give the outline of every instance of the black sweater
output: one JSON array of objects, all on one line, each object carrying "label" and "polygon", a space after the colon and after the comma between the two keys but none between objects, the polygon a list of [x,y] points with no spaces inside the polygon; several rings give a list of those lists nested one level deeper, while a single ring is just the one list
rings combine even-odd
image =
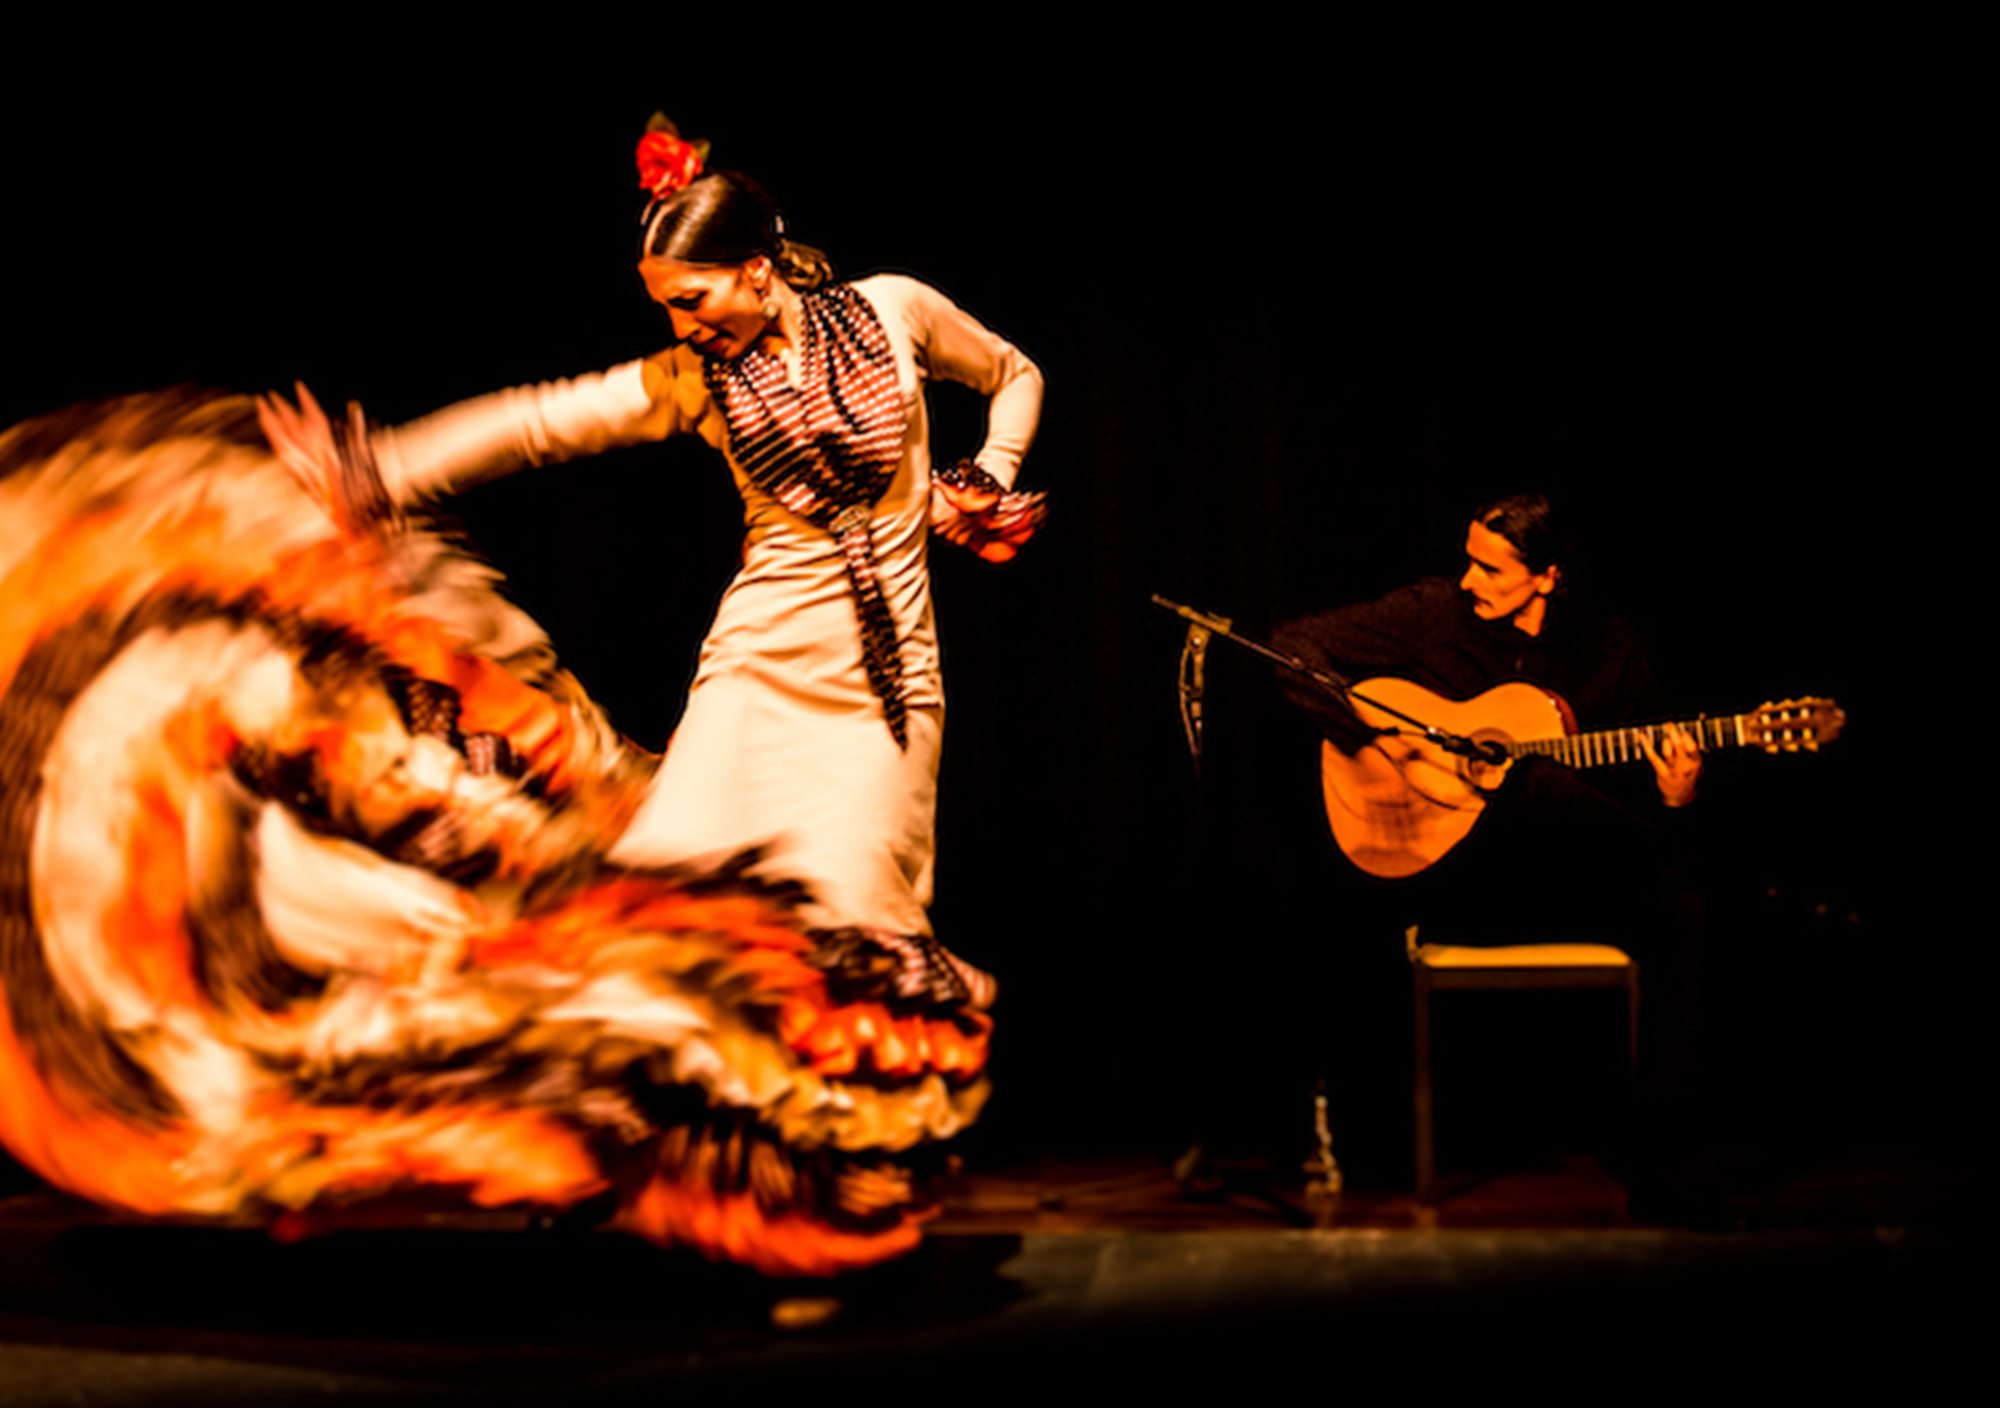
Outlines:
[{"label": "black sweater", "polygon": [[[1565,599],[1551,602],[1541,634],[1530,636],[1508,621],[1483,621],[1474,614],[1469,597],[1447,578],[1429,578],[1370,602],[1335,609],[1287,623],[1275,634],[1277,648],[1317,668],[1332,669],[1358,681],[1375,675],[1397,676],[1458,701],[1510,680],[1526,681],[1559,694],[1569,703],[1582,730],[1648,719],[1657,708],[1657,690],[1647,657],[1634,632],[1621,620],[1579,608]],[[1285,688],[1290,699],[1312,716],[1323,734],[1346,752],[1356,751],[1371,736],[1346,705],[1289,672]]]}]

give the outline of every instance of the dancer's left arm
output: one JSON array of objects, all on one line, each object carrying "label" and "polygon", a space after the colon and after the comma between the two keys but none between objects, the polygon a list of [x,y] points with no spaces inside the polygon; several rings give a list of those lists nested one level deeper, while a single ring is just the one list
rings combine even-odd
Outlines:
[{"label": "dancer's left arm", "polygon": [[958,381],[987,396],[987,434],[968,474],[962,466],[933,472],[931,524],[933,532],[995,564],[1010,561],[1046,518],[1045,494],[1010,492],[1039,422],[1043,383],[1039,369],[1017,348],[973,318],[938,291],[907,276],[880,276],[864,281],[863,289],[885,315],[896,318],[910,336],[912,354],[921,377]]},{"label": "dancer's left arm", "polygon": [[983,325],[939,291],[913,278],[879,275],[863,282],[872,302],[893,304],[911,337],[913,353],[924,375],[965,384],[984,395],[988,400],[987,434],[974,461],[1004,488],[1011,488],[1038,427],[1043,395],[1043,378],[1037,366],[1018,348]]}]

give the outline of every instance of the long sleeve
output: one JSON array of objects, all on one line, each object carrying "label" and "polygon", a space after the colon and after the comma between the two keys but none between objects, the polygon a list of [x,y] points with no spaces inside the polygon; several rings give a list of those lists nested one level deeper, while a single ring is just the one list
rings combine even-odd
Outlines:
[{"label": "long sleeve", "polygon": [[911,333],[914,355],[926,375],[965,384],[988,398],[987,434],[975,460],[980,467],[1010,489],[1038,427],[1043,393],[1043,379],[1036,365],[1014,345],[997,335],[931,286],[904,276],[884,275],[865,280],[865,291],[872,301],[893,303]]},{"label": "long sleeve", "polygon": [[[1413,654],[1412,642],[1424,640],[1451,597],[1430,581],[1393,592],[1375,601],[1347,606],[1288,622],[1276,631],[1273,643],[1280,651],[1297,657],[1313,668],[1338,672],[1355,679],[1386,673],[1408,672]],[[1351,753],[1373,736],[1346,704],[1290,671],[1280,673],[1288,700],[1311,717],[1326,738]]]},{"label": "long sleeve", "polygon": [[631,361],[603,373],[509,389],[464,401],[402,426],[375,431],[374,445],[386,488],[399,503],[447,493],[517,469],[584,456],[691,430],[707,433],[703,412],[708,403],[696,372],[692,386],[678,360],[665,353],[651,362]]}]

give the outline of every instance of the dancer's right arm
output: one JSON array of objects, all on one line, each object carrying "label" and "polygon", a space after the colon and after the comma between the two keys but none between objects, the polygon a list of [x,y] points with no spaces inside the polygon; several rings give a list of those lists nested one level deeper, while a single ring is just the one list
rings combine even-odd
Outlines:
[{"label": "dancer's right arm", "polygon": [[573,458],[682,433],[698,433],[719,446],[722,427],[693,353],[676,347],[647,360],[626,363],[602,373],[504,390],[461,402],[405,425],[378,429],[371,436],[385,487],[396,502],[405,503],[438,496],[514,470]]}]

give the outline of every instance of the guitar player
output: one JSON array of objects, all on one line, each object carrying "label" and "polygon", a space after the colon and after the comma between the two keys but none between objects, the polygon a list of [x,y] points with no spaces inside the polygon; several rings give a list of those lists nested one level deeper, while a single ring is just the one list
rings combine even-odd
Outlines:
[{"label": "guitar player", "polygon": [[[1552,507],[1544,496],[1529,493],[1495,500],[1476,510],[1466,532],[1466,569],[1455,585],[1442,577],[1423,580],[1370,603],[1340,608],[1293,622],[1279,630],[1276,643],[1284,652],[1355,678],[1395,675],[1453,699],[1469,698],[1497,684],[1517,679],[1543,686],[1564,697],[1582,729],[1628,722],[1656,712],[1657,698],[1650,666],[1634,632],[1621,620],[1572,606],[1564,593],[1563,560],[1567,555]],[[1702,757],[1685,731],[1673,725],[1659,748],[1643,740],[1663,806],[1676,810],[1693,802]],[[1328,740],[1350,754],[1372,735],[1343,703],[1303,681],[1294,681],[1287,694],[1316,718]]]},{"label": "guitar player", "polygon": [[[1591,940],[1619,944],[1640,962],[1647,1021],[1641,1023],[1640,1167],[1678,1161],[1691,1136],[1696,1053],[1694,982],[1701,903],[1684,876],[1684,854],[1703,758],[1690,735],[1676,727],[1643,746],[1649,767],[1590,777],[1542,757],[1516,759],[1465,839],[1408,878],[1380,879],[1350,867],[1344,894],[1328,897],[1356,946],[1400,952],[1401,926],[1418,922],[1427,941],[1473,944]],[[1282,652],[1356,680],[1396,676],[1452,700],[1466,700],[1507,681],[1526,681],[1563,696],[1583,730],[1658,718],[1655,681],[1643,647],[1628,624],[1576,602],[1565,590],[1566,545],[1548,499],[1528,493],[1497,499],[1478,507],[1466,529],[1464,574],[1422,580],[1375,600],[1304,617],[1279,629],[1274,642]],[[1342,754],[1355,755],[1376,735],[1342,702],[1298,675],[1287,675],[1285,694]],[[1354,1000],[1383,1003],[1379,964]],[[1351,1050],[1343,1061],[1371,1059]]]}]

